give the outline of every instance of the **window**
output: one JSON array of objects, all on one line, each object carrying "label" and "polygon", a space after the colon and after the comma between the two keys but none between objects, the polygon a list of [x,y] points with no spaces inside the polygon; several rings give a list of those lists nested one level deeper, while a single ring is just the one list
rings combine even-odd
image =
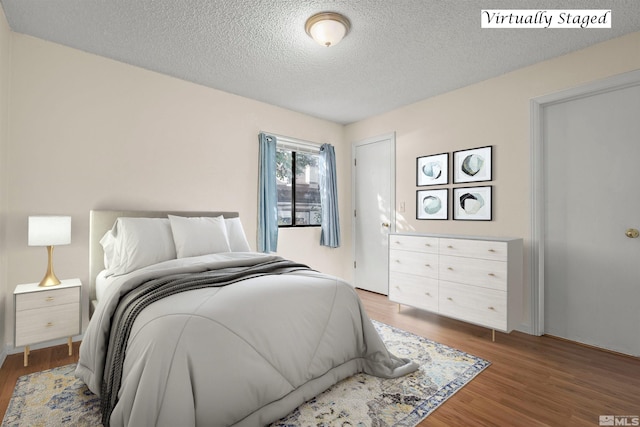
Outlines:
[{"label": "window", "polygon": [[278,227],[305,226],[321,226],[321,206],[318,175],[319,154],[311,151],[302,150],[284,145],[278,144],[276,150],[277,209],[278,213]]}]

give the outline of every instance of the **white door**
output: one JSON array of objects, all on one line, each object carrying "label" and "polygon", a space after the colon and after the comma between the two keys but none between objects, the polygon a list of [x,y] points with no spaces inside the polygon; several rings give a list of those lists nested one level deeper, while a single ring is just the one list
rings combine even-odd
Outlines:
[{"label": "white door", "polygon": [[626,236],[628,229],[640,229],[640,85],[617,89],[547,106],[543,110],[543,159],[545,188],[544,287],[545,333],[575,341],[636,356],[640,356],[640,238]]},{"label": "white door", "polygon": [[353,204],[354,282],[356,287],[386,295],[388,295],[388,233],[395,229],[395,134],[390,134],[356,143],[353,147],[353,180],[352,184]]}]

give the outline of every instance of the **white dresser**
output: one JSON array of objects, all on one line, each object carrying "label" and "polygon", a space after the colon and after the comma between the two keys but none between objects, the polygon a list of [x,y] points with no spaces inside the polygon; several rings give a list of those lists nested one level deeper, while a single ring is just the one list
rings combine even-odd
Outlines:
[{"label": "white dresser", "polygon": [[508,333],[520,324],[522,315],[523,259],[523,241],[519,238],[504,238],[419,234],[389,234],[389,300],[407,305]]},{"label": "white dresser", "polygon": [[28,358],[31,344],[67,337],[68,341],[69,355],[72,355],[72,336],[80,334],[81,330],[81,322],[80,299],[82,282],[78,279],[62,280],[61,285],[46,287],[39,287],[37,283],[23,284],[16,287],[14,293],[15,320],[14,343],[16,347],[24,346],[24,366],[28,366]]}]

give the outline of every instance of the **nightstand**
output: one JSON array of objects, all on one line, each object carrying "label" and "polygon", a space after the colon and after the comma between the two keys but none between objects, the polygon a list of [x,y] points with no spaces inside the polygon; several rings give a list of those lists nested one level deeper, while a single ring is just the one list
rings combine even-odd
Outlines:
[{"label": "nightstand", "polygon": [[28,366],[28,358],[30,350],[30,345],[59,338],[68,337],[69,355],[72,355],[72,337],[81,333],[81,316],[80,299],[82,282],[78,279],[62,280],[60,285],[48,287],[39,287],[37,283],[23,284],[16,286],[14,293],[15,320],[14,343],[16,347],[25,346],[24,353],[24,366]]}]

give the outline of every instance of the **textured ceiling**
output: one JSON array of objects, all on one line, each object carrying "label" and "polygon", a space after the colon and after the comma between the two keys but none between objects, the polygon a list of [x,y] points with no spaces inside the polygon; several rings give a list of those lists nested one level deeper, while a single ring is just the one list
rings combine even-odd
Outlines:
[{"label": "textured ceiling", "polygon": [[[225,91],[340,123],[350,123],[483,80],[609,39],[640,30],[640,0],[634,0],[478,0],[344,0],[324,1],[282,0],[0,0],[12,30]],[[481,9],[545,9],[612,9],[613,29],[480,29]],[[328,49],[318,45],[305,34],[304,23],[308,17],[320,11],[337,11],[347,16],[352,22],[352,30],[340,44]]]}]

